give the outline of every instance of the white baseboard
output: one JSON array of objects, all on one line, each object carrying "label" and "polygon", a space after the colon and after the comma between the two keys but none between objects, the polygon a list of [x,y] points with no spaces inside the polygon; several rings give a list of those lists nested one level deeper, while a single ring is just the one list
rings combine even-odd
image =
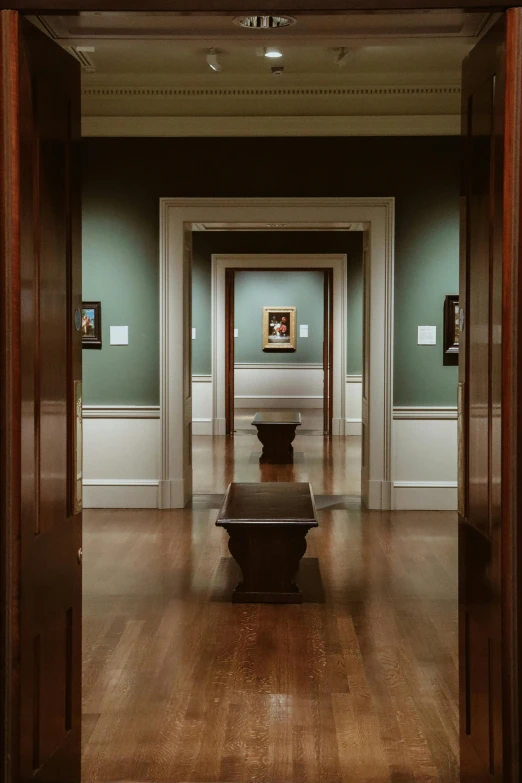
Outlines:
[{"label": "white baseboard", "polygon": [[213,418],[212,421],[212,434],[217,436],[226,435],[226,418]]},{"label": "white baseboard", "polygon": [[356,436],[360,436],[362,433],[362,420],[359,418],[347,418],[345,422],[345,434],[348,436],[352,435]]},{"label": "white baseboard", "polygon": [[346,424],[344,418],[332,418],[332,435],[337,436],[343,437],[346,433]]},{"label": "white baseboard", "polygon": [[195,437],[197,435],[212,436],[213,434],[213,427],[211,418],[192,418],[192,433]]},{"label": "white baseboard", "polygon": [[91,479],[83,481],[83,508],[158,508],[159,494],[159,482],[155,480],[116,480]]},{"label": "white baseboard", "polygon": [[275,408],[317,408],[322,407],[323,401],[323,396],[266,396],[260,397],[252,395],[240,395],[234,397],[235,405],[236,408],[262,408],[266,409]]},{"label": "white baseboard", "polygon": [[163,480],[159,482],[159,508],[164,509],[169,509],[184,508],[187,502],[188,496],[187,488],[182,478],[177,480]]},{"label": "white baseboard", "polygon": [[397,510],[444,510],[457,511],[458,489],[457,482],[401,482],[395,481],[392,487],[392,509]]},{"label": "white baseboard", "polygon": [[367,480],[365,477],[365,472],[363,469],[362,478],[363,488],[366,481],[367,483],[367,507],[371,510],[387,510],[391,509],[391,497],[392,491],[391,486],[391,482],[379,480]]}]

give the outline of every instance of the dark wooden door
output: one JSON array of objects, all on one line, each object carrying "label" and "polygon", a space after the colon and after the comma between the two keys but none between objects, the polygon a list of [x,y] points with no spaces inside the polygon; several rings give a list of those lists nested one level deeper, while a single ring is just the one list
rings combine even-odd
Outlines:
[{"label": "dark wooden door", "polygon": [[2,581],[7,612],[4,628],[7,644],[3,649],[7,674],[3,687],[5,718],[5,750],[8,754],[6,777],[12,781],[80,781],[81,661],[81,277],[78,145],[80,134],[80,76],[77,62],[13,11],[1,11],[2,58],[2,142],[3,190],[1,224],[3,251],[3,344],[9,347],[2,355],[2,429],[8,436],[2,452],[2,482],[9,503],[2,506]]},{"label": "dark wooden door", "polygon": [[235,405],[234,401],[235,359],[234,329],[235,309],[235,273],[233,269],[227,269],[225,272],[225,404],[226,434],[231,436],[234,432],[234,423]]},{"label": "dark wooden door", "polygon": [[516,468],[516,399],[512,396],[513,370],[517,362],[511,347],[518,304],[517,275],[519,236],[514,236],[513,224],[518,225],[520,209],[518,186],[519,172],[521,56],[521,11],[516,9],[507,13],[469,55],[463,66],[463,141],[462,244],[460,287],[461,324],[462,328],[459,363],[459,460],[460,482],[459,509],[459,573],[461,780],[473,783],[484,781],[518,781],[518,722],[515,715],[518,659],[513,631],[518,610],[516,604],[517,564],[515,490],[512,477]]},{"label": "dark wooden door", "polygon": [[326,435],[332,435],[333,399],[332,395],[333,383],[333,269],[326,269],[324,273],[323,346],[323,428]]}]

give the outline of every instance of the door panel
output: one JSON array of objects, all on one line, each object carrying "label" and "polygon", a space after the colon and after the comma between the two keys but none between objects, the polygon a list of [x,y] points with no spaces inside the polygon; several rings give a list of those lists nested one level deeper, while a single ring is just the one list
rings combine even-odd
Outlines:
[{"label": "door panel", "polygon": [[508,706],[514,686],[512,665],[513,651],[508,632],[512,621],[516,552],[506,558],[517,519],[510,510],[509,483],[503,481],[513,468],[511,457],[502,461],[502,444],[511,437],[514,411],[503,404],[502,393],[508,386],[513,359],[505,353],[506,339],[513,327],[514,300],[505,306],[507,271],[514,258],[503,250],[507,221],[519,211],[519,200],[508,196],[506,185],[511,180],[519,146],[520,129],[513,103],[505,98],[513,87],[512,77],[520,81],[520,69],[507,80],[506,62],[514,54],[506,44],[510,34],[520,47],[520,9],[516,9],[503,16],[466,59],[463,69],[463,166],[460,297],[463,319],[459,365],[459,481],[459,575],[461,780],[476,783],[487,780],[518,781],[518,773],[513,773],[517,750],[508,740],[513,730],[513,715]]},{"label": "door panel", "polygon": [[20,611],[13,616],[10,636],[13,665],[19,662],[19,682],[13,690],[10,717],[12,724],[13,780],[80,781],[81,589],[81,448],[75,448],[81,435],[81,401],[75,398],[75,382],[81,382],[81,249],[79,196],[80,78],[78,63],[16,13],[3,11],[2,31],[10,30],[8,58],[12,72],[17,111],[3,127],[4,143],[13,144],[12,166],[17,170],[17,181],[8,196],[17,207],[19,247],[13,244],[10,253],[18,258],[20,267],[18,300],[10,304],[20,312],[20,338],[11,341],[12,360],[19,363],[21,404],[19,442],[12,449],[12,458],[20,463],[19,485],[11,488],[21,500],[18,521],[19,569],[10,599],[15,606],[20,595]]}]

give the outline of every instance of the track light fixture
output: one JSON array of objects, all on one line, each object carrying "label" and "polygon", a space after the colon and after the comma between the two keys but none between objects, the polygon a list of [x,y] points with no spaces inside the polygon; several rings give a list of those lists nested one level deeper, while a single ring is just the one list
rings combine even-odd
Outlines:
[{"label": "track light fixture", "polygon": [[219,59],[217,49],[212,48],[207,51],[206,60],[209,66],[212,70],[216,72],[220,72],[222,67]]}]

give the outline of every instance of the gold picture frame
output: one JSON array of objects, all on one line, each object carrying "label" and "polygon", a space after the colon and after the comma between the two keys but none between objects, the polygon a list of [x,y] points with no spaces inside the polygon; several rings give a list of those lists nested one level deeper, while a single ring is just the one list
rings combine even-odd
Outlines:
[{"label": "gold picture frame", "polygon": [[296,306],[263,306],[262,333],[262,345],[263,351],[296,351]]}]

